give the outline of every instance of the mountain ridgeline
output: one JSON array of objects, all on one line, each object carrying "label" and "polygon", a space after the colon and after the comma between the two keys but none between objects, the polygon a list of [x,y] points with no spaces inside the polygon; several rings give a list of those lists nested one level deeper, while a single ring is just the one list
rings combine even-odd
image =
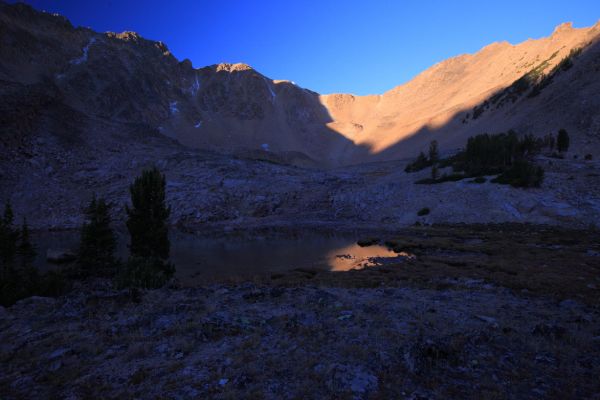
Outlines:
[{"label": "mountain ridgeline", "polygon": [[600,49],[597,44],[600,26],[576,29],[569,24],[560,25],[549,37],[513,45],[505,42],[491,44],[474,54],[461,55],[436,64],[410,81],[381,95],[357,96],[346,94],[321,95],[286,81],[269,79],[245,64],[223,64],[194,68],[189,60],[177,61],[164,43],[147,40],[132,32],[98,33],[86,28],[74,27],[65,17],[37,11],[26,5],[0,3],[0,145],[13,149],[24,147],[41,130],[53,132],[61,140],[76,144],[82,140],[82,133],[102,126],[103,135],[127,135],[132,136],[165,135],[186,146],[228,153],[255,152],[275,154],[291,162],[330,166],[412,157],[435,139],[443,152],[463,146],[469,136],[510,130],[542,136],[563,127],[572,132],[572,149],[588,149],[600,147]]}]

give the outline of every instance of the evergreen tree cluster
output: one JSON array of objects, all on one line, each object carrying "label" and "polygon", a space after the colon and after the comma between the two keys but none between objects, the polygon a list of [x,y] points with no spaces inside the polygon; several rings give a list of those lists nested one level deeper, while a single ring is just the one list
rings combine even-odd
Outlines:
[{"label": "evergreen tree cluster", "polygon": [[118,287],[143,288],[157,288],[162,286],[171,278],[175,271],[175,267],[167,261],[170,253],[167,222],[171,209],[166,205],[165,192],[166,183],[165,176],[156,168],[143,171],[130,187],[130,192],[132,205],[125,208],[128,216],[127,225],[130,236],[130,258],[122,265],[114,256],[117,243],[115,235],[111,227],[110,208],[104,199],[93,198],[85,211],[86,219],[81,231],[81,239],[78,257],[78,274],[83,277],[94,276],[114,277]]},{"label": "evergreen tree cluster", "polygon": [[424,152],[421,151],[418,156],[413,162],[408,164],[405,168],[405,172],[410,173],[419,171],[432,166],[439,161],[438,141],[434,140],[430,142],[429,152],[429,156],[426,156]]},{"label": "evergreen tree cluster", "polygon": [[455,165],[455,169],[463,171],[471,176],[491,175],[501,173],[510,167],[517,161],[522,161],[527,160],[541,152],[544,141],[537,140],[533,135],[526,135],[521,138],[512,130],[507,133],[503,133],[492,135],[484,134],[475,136],[468,139],[466,149],[458,156]]},{"label": "evergreen tree cluster", "polygon": [[20,299],[34,295],[45,296],[55,296],[64,293],[69,286],[66,276],[73,278],[104,277],[113,277],[117,286],[133,288],[157,288],[163,286],[174,274],[175,268],[168,260],[170,252],[167,223],[170,211],[165,198],[166,177],[156,168],[143,171],[130,187],[131,205],[126,207],[128,218],[127,225],[130,235],[130,257],[123,265],[114,257],[118,241],[111,225],[110,207],[106,200],[94,196],[84,211],[85,221],[81,229],[81,239],[75,268],[40,274],[34,266],[36,251],[30,240],[29,227],[24,219],[20,229],[14,228],[14,215],[10,203],[6,203],[3,214],[0,218],[0,305],[10,306]]},{"label": "evergreen tree cluster", "polygon": [[463,172],[468,177],[479,177],[485,175],[500,175],[495,179],[491,181],[495,183],[509,184],[515,187],[538,187],[542,184],[544,176],[543,168],[535,165],[531,160],[535,156],[541,153],[544,147],[553,147],[553,141],[549,138],[536,138],[532,135],[525,135],[520,137],[512,130],[507,133],[502,133],[493,135],[485,134],[475,136],[468,139],[466,150],[456,155],[453,165],[454,170]]},{"label": "evergreen tree cluster", "polygon": [[37,253],[30,240],[29,226],[24,218],[20,228],[14,227],[14,215],[11,205],[7,201],[0,223],[0,305],[9,306],[21,299],[35,295],[44,296],[50,296],[62,293],[67,285],[62,276],[58,273],[51,271],[40,275],[34,265],[34,261]]},{"label": "evergreen tree cluster", "polygon": [[[429,158],[422,151],[415,161],[407,165],[405,172],[415,172],[431,166],[431,178],[422,179],[414,183],[425,184],[430,184],[446,182],[487,175],[499,175],[492,182],[496,183],[509,184],[516,187],[539,187],[544,179],[544,170],[533,163],[532,158],[546,149],[551,153],[555,148],[562,153],[569,149],[569,137],[565,129],[560,129],[556,140],[552,134],[537,138],[532,135],[520,136],[512,130],[506,133],[494,134],[495,135],[483,134],[474,136],[468,139],[466,149],[446,159],[440,159],[436,140],[431,142],[429,150]],[[452,166],[454,174],[439,176],[439,168]]]}]

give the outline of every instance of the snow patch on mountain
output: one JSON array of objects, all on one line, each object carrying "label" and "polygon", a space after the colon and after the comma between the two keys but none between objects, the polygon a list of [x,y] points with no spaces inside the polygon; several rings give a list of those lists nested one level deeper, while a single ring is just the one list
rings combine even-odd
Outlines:
[{"label": "snow patch on mountain", "polygon": [[71,64],[78,65],[87,61],[88,59],[88,53],[91,45],[95,43],[97,38],[91,37],[87,45],[82,49],[83,53],[81,57],[74,59],[70,61]]},{"label": "snow patch on mountain", "polygon": [[270,82],[266,79],[264,79],[266,85],[271,95],[271,100],[274,101],[276,97],[276,94],[273,89]]},{"label": "snow patch on mountain", "polygon": [[196,75],[192,84],[188,89],[187,91],[193,96],[196,96],[200,88],[200,82],[197,75]]}]

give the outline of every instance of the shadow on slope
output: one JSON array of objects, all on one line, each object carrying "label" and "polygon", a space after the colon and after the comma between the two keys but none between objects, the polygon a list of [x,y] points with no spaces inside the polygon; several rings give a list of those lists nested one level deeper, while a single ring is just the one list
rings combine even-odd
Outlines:
[{"label": "shadow on slope", "polygon": [[[431,140],[437,140],[443,151],[455,150],[457,140],[464,143],[469,137],[483,133],[496,133],[513,129],[520,133],[530,133],[538,136],[556,132],[563,127],[572,128],[576,138],[591,128],[589,120],[599,115],[598,111],[586,113],[577,100],[581,88],[592,88],[600,69],[600,41],[595,41],[584,48],[575,50],[547,74],[532,70],[528,72],[509,86],[497,91],[472,109],[463,109],[456,112],[442,126],[434,127],[426,124],[413,133],[378,153],[369,153],[368,158],[372,161],[378,161],[407,158],[413,158],[421,151],[426,151]],[[588,123],[581,123],[583,116]]]}]

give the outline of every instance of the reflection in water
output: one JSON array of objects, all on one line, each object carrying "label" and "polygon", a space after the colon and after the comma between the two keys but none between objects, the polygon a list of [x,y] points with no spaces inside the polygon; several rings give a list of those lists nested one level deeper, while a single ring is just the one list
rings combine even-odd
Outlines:
[{"label": "reflection in water", "polygon": [[[381,245],[365,247],[357,246],[355,235],[330,235],[308,232],[304,232],[294,238],[265,236],[205,238],[179,232],[171,232],[171,260],[177,268],[177,276],[182,283],[193,284],[207,283],[214,280],[249,278],[258,275],[289,271],[298,268],[341,271],[364,268],[376,264],[374,258],[399,256]],[[33,238],[39,254],[36,264],[41,269],[53,268],[44,261],[47,249],[67,249],[76,250],[79,242],[79,233],[75,231],[36,234]],[[127,242],[128,238],[124,232],[119,235],[118,256],[125,261],[128,256]]]},{"label": "reflection in water", "polygon": [[377,261],[373,258],[391,257],[395,257],[398,255],[384,246],[377,245],[362,247],[354,243],[348,246],[331,251],[327,256],[327,261],[330,266],[332,271],[346,271],[354,269],[361,269],[363,268],[377,265]]}]

